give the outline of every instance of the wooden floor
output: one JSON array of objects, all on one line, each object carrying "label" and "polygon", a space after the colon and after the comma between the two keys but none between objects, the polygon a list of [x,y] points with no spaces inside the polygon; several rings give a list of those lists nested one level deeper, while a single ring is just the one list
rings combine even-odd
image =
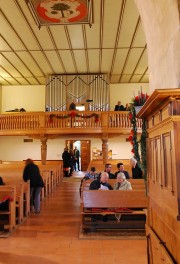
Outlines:
[{"label": "wooden floor", "polygon": [[92,240],[88,239],[84,240],[79,239],[80,221],[80,210],[79,187],[80,181],[79,177],[83,176],[82,171],[70,178],[65,178],[60,186],[54,191],[53,195],[45,199],[42,203],[42,208],[41,213],[37,215],[33,214],[19,227],[14,231],[12,235],[7,238],[0,238],[0,263],[13,264],[57,264],[61,263],[68,264],[89,264],[93,263],[104,264],[115,264],[119,263],[124,264],[147,264],[146,247],[146,240],[113,240],[109,239]]}]

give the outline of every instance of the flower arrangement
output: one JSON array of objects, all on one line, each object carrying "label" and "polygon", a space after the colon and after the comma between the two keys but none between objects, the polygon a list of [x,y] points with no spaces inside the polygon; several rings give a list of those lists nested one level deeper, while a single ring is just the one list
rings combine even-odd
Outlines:
[{"label": "flower arrangement", "polygon": [[149,94],[148,96],[146,92],[146,94],[142,92],[142,88],[141,87],[141,91],[138,91],[138,95],[136,97],[134,94],[134,99],[133,97],[132,102],[133,106],[143,106],[145,102],[146,102],[149,97]]}]

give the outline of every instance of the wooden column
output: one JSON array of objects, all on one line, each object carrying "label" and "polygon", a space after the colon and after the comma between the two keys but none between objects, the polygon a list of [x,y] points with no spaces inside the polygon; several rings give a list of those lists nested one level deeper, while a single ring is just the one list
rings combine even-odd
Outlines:
[{"label": "wooden column", "polygon": [[45,165],[46,164],[47,150],[47,137],[43,136],[39,139],[41,139],[41,157],[42,165]]},{"label": "wooden column", "polygon": [[104,166],[107,162],[108,164],[108,134],[107,133],[103,133],[102,136],[102,150],[103,162]]}]

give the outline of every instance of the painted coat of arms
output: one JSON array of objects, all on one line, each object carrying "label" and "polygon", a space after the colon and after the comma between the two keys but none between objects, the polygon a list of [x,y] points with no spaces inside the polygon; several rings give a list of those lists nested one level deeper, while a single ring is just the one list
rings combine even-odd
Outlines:
[{"label": "painted coat of arms", "polygon": [[43,25],[47,26],[48,24],[52,25],[59,24],[79,24],[91,23],[92,15],[91,16],[92,8],[92,2],[89,0],[26,0],[27,3],[30,10],[39,26],[43,26]]}]

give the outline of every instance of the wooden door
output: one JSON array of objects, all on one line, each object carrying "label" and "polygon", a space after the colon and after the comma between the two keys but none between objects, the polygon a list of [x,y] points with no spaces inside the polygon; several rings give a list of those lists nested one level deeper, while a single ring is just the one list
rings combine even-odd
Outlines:
[{"label": "wooden door", "polygon": [[87,171],[88,166],[90,162],[90,141],[88,140],[85,140],[81,141],[81,171]]},{"label": "wooden door", "polygon": [[74,148],[73,144],[77,141],[80,141],[80,165],[81,171],[87,171],[88,166],[90,162],[90,140],[66,140],[65,146],[69,148],[67,149],[74,149]]}]

